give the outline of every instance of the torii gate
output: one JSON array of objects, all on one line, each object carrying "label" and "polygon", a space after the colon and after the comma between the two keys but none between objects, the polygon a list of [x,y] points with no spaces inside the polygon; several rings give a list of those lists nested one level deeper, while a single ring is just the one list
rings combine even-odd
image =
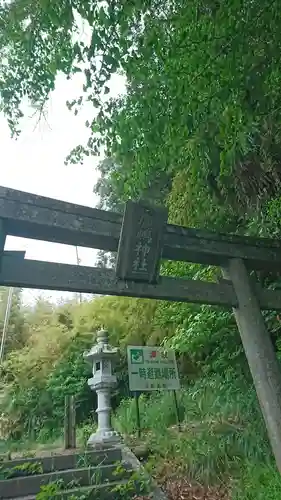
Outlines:
[{"label": "torii gate", "polygon": [[[140,203],[127,202],[124,216],[115,213],[76,205],[6,188],[0,187],[0,285],[20,287],[148,298],[232,307],[234,312],[264,418],[272,448],[278,468],[281,474],[281,377],[280,368],[260,309],[281,310],[281,292],[262,288],[249,277],[249,270],[265,270],[276,271],[281,269],[281,241],[219,234],[167,224],[167,211]],[[100,249],[107,251],[118,252],[116,270],[45,262],[24,259],[24,252],[5,252],[4,247],[8,235]],[[160,259],[191,262],[222,267],[224,279],[217,283],[159,276]]]}]

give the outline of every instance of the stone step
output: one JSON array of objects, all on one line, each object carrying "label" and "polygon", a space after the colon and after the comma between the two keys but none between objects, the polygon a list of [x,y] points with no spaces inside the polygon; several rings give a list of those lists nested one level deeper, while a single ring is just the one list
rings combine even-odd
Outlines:
[{"label": "stone step", "polygon": [[82,450],[73,452],[72,450],[61,455],[53,455],[41,457],[22,458],[2,461],[0,465],[4,469],[9,469],[23,465],[27,463],[41,465],[44,473],[59,471],[70,469],[81,468],[89,466],[94,466],[112,464],[122,460],[121,448],[109,448],[111,449],[95,450],[89,450],[91,451]]},{"label": "stone step", "polygon": [[117,474],[118,470],[118,466],[116,464],[112,465],[103,465],[99,467],[91,467],[76,469],[65,470],[11,479],[5,479],[0,481],[0,489],[1,499],[13,499],[20,497],[36,495],[40,491],[40,487],[51,482],[59,481],[62,480],[66,488],[70,483],[74,483],[72,487],[93,486],[97,486],[102,484],[120,479],[120,480],[129,478],[132,472],[125,467],[122,475]]},{"label": "stone step", "polygon": [[[124,497],[124,493],[116,491],[115,488],[122,487],[126,488],[126,479],[121,481],[114,481],[94,486],[88,486],[79,488],[75,488],[62,491],[53,497],[53,500],[68,500],[72,495],[76,497],[82,497],[86,496],[88,500],[122,500]],[[27,496],[24,496],[13,498],[13,500],[36,500],[36,495],[31,495]],[[132,498],[134,498],[138,490],[131,491]],[[128,496],[125,497],[128,498]]]}]

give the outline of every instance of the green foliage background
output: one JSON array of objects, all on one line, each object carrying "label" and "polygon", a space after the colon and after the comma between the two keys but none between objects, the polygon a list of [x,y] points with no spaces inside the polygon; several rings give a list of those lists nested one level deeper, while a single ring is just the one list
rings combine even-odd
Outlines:
[{"label": "green foliage background", "polygon": [[[280,3],[276,0],[225,0],[195,0],[188,3],[183,0],[141,0],[106,2],[17,0],[0,5],[0,107],[7,117],[12,134],[19,135],[24,101],[28,100],[40,113],[55,85],[57,75],[62,72],[69,78],[80,72],[85,81],[80,95],[67,106],[76,114],[86,101],[92,103],[92,112],[85,124],[89,131],[88,144],[77,145],[67,158],[68,162],[83,162],[84,156],[104,154],[99,166],[100,179],[95,187],[102,208],[121,212],[126,200],[142,198],[168,207],[170,223],[219,231],[280,238],[281,192],[281,70],[280,66],[281,34]],[[121,361],[118,367],[119,389],[115,396],[118,424],[125,429],[133,425],[127,382],[125,348],[127,344],[166,344],[176,349],[184,388],[181,399],[187,423],[192,419],[210,421],[232,420],[240,424],[232,434],[218,437],[210,427],[199,437],[186,441],[187,455],[179,443],[169,449],[169,439],[162,443],[176,462],[179,453],[189,472],[197,478],[225,474],[237,479],[236,497],[242,500],[257,498],[280,498],[280,479],[276,474],[240,339],[231,313],[212,307],[123,298],[103,297],[81,305],[69,303],[57,308],[40,301],[33,310],[20,308],[20,292],[16,293],[7,345],[8,355],[2,368],[1,421],[6,433],[21,436],[34,424],[38,432],[59,427],[62,419],[64,393],[77,393],[79,418],[82,423],[96,404],[85,382],[89,373],[82,357],[83,350],[89,347],[98,328],[103,325],[110,330],[112,342],[120,347]],[[218,276],[219,270],[178,262],[164,262],[161,271],[165,275],[210,280]],[[170,403],[159,396],[159,400],[144,399],[143,405],[147,426],[153,427],[161,405],[164,413],[155,436],[172,422]],[[270,311],[265,316],[276,352],[280,356],[280,321],[275,311]],[[113,98],[109,89],[117,74],[126,81],[126,93]],[[265,286],[280,287],[280,276],[261,273],[255,277]],[[113,265],[115,256],[100,252],[100,265]],[[80,37],[82,21],[89,36],[88,43]],[[5,289],[0,301],[4,302]]]}]

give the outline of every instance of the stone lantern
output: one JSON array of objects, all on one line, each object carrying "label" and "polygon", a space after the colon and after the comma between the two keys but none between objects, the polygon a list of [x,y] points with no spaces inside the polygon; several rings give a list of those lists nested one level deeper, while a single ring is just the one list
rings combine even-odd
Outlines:
[{"label": "stone lantern", "polygon": [[111,425],[111,403],[110,401],[112,389],[117,385],[117,379],[113,372],[113,366],[117,356],[118,349],[108,344],[109,336],[107,331],[103,329],[97,333],[97,344],[93,346],[89,352],[84,353],[84,358],[92,364],[92,369],[93,377],[88,380],[88,384],[92,390],[97,391],[97,401],[98,427],[96,432],[91,435],[88,441],[88,446],[92,447],[105,445],[108,446],[117,444],[120,440],[118,433],[114,431]]}]

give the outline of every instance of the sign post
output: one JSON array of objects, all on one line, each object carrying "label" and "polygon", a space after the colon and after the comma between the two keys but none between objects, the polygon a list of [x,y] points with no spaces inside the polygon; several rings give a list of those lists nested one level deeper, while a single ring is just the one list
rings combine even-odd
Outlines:
[{"label": "sign post", "polygon": [[175,408],[177,421],[178,429],[179,432],[181,432],[181,431],[180,414],[176,391],[174,390],[173,392]]},{"label": "sign post", "polygon": [[174,351],[165,349],[160,347],[136,346],[128,346],[127,350],[128,358],[129,388],[135,394],[138,434],[140,438],[140,419],[138,399],[138,392],[149,391],[169,390],[173,391],[177,423],[180,431],[180,425],[179,412],[176,392],[180,387],[177,364]]},{"label": "sign post", "polygon": [[142,437],[141,436],[141,427],[140,418],[139,401],[139,393],[137,392],[135,392],[134,395],[136,406],[136,412],[137,428],[138,438]]}]

